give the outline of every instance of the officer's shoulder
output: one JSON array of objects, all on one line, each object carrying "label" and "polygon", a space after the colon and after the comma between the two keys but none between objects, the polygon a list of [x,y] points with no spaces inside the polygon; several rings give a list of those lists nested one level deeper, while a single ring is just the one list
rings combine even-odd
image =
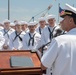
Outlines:
[{"label": "officer's shoulder", "polygon": [[55,40],[59,42],[59,41],[63,41],[62,42],[66,40],[68,40],[68,35],[64,34],[65,35],[61,35],[54,38]]}]

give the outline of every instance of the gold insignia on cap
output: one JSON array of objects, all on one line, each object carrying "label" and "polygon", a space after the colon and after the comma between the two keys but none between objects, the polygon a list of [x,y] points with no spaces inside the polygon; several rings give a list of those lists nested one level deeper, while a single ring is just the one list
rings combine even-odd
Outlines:
[{"label": "gold insignia on cap", "polygon": [[72,15],[72,13],[70,12],[66,12],[63,14],[68,15]]}]

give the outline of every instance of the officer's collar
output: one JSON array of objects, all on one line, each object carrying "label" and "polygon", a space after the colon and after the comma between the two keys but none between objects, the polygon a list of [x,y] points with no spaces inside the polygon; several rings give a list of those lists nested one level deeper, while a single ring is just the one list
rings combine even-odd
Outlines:
[{"label": "officer's collar", "polygon": [[76,28],[71,29],[68,33],[67,31],[67,34],[70,34],[74,32],[76,33]]}]

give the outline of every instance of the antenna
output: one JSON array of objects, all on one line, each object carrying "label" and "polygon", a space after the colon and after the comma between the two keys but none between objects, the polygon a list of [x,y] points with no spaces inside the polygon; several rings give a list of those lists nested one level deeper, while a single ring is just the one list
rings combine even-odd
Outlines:
[{"label": "antenna", "polygon": [[50,10],[52,6],[51,3],[46,10],[46,12],[44,13],[43,13],[41,17],[43,17],[47,14],[46,13],[48,13],[49,9]]},{"label": "antenna", "polygon": [[8,0],[8,21],[10,18],[10,0]]},{"label": "antenna", "polygon": [[60,3],[58,3],[58,24],[59,22],[59,11]]},{"label": "antenna", "polygon": [[[41,13],[43,13],[41,16],[44,17],[46,14],[52,8],[53,5],[51,4],[48,6],[48,8],[46,8],[46,9],[33,16],[29,21],[29,22],[32,20],[34,21],[34,19],[36,16],[40,15]],[[43,12],[45,12],[44,14]],[[56,0],[55,0],[56,1]],[[54,3],[53,4],[54,4]],[[46,11],[46,12],[45,12]]]}]

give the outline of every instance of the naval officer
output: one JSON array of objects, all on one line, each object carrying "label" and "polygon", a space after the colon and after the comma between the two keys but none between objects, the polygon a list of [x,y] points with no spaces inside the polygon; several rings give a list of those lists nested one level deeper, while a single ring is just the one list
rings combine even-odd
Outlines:
[{"label": "naval officer", "polygon": [[43,17],[41,17],[37,20],[39,20],[39,27],[35,30],[41,35],[43,31],[43,30],[46,26],[46,19]]},{"label": "naval officer", "polygon": [[67,31],[68,32],[64,35],[59,36],[53,39],[48,50],[47,51],[43,56],[41,59],[42,67],[42,69],[44,69],[48,68],[53,67],[53,73],[51,74],[56,75],[75,75],[76,73],[76,8],[73,7],[68,4],[64,5],[66,6],[65,9],[64,13],[62,13],[61,17],[63,17],[63,19],[60,23],[63,30]]}]

